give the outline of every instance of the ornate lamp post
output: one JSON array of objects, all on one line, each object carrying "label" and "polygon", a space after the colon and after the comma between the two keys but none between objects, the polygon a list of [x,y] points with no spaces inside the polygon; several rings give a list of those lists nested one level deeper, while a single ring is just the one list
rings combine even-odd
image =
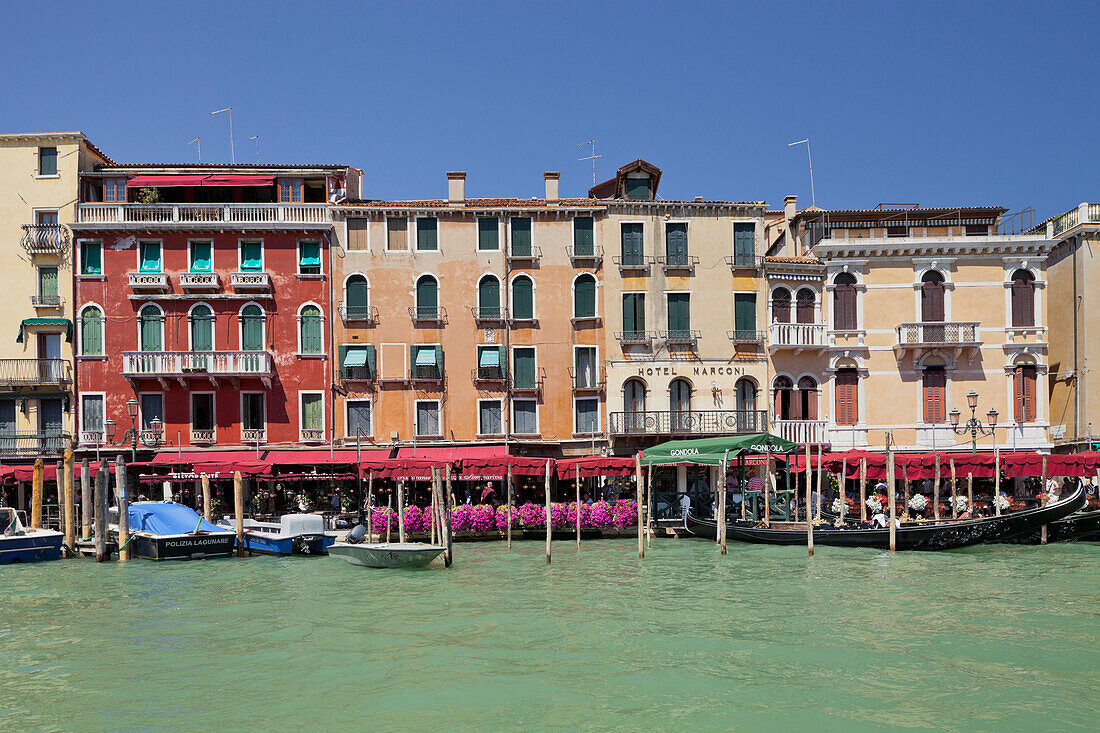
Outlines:
[{"label": "ornate lamp post", "polygon": [[991,408],[986,416],[987,430],[981,420],[976,417],[976,411],[978,399],[978,394],[974,391],[967,393],[967,402],[972,414],[965,424],[960,425],[961,412],[957,409],[953,409],[949,414],[950,423],[955,433],[959,435],[970,433],[972,446],[971,454],[976,453],[976,442],[979,435],[986,436],[992,436],[998,420],[998,412]]},{"label": "ornate lamp post", "polygon": [[130,427],[120,438],[117,442],[114,440],[116,427],[115,421],[109,419],[105,421],[106,445],[118,447],[130,444],[132,453],[131,460],[136,462],[136,449],[139,441],[143,447],[156,448],[162,444],[163,422],[158,418],[154,418],[150,423],[150,431],[138,431],[137,424],[138,403],[132,397],[126,404],[128,414],[131,423]]}]

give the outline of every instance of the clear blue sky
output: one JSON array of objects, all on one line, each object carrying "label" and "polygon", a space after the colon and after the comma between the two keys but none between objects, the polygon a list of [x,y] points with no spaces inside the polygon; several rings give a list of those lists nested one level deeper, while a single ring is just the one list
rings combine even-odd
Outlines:
[{"label": "clear blue sky", "polygon": [[81,130],[118,161],[194,161],[193,137],[201,136],[204,161],[228,161],[227,119],[208,112],[233,105],[237,160],[255,160],[253,135],[260,134],[263,162],[341,162],[365,169],[365,195],[388,198],[445,196],[445,170],[467,170],[467,195],[542,195],[542,170],[561,170],[563,195],[582,195],[591,182],[591,169],[576,142],[596,138],[600,181],[625,162],[641,156],[664,169],[661,193],[666,198],[764,199],[776,207],[792,192],[806,205],[810,195],[804,147],[788,149],[786,143],[810,136],[819,206],[869,208],[880,202],[918,202],[923,205],[1002,204],[1013,209],[1034,206],[1040,218],[1100,196],[1100,56],[1095,49],[1100,3],[884,2],[614,3],[250,3],[220,2],[72,3],[43,15],[41,3],[6,2],[0,48],[5,73],[0,81],[0,131]]}]

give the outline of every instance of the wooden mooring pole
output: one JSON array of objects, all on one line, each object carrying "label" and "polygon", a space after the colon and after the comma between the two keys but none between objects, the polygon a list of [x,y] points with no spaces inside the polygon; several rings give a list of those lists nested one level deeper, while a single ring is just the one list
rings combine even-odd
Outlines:
[{"label": "wooden mooring pole", "polygon": [[235,471],[233,476],[234,498],[234,521],[236,537],[236,551],[237,557],[244,557],[245,553],[244,542],[244,527],[243,523],[244,501],[243,483],[240,471]]},{"label": "wooden mooring pole", "polygon": [[93,510],[92,510],[94,490],[90,478],[90,468],[88,459],[83,459],[81,463],[80,475],[81,495],[81,540],[90,540],[92,536]]},{"label": "wooden mooring pole", "polygon": [[450,567],[453,562],[452,514],[453,497],[452,490],[452,479],[451,468],[449,464],[445,467],[445,479],[442,498],[442,530],[446,549],[444,555],[445,567]]},{"label": "wooden mooring pole", "polygon": [[1000,497],[1001,493],[1000,488],[1000,473],[999,450],[995,445],[994,449],[995,463],[995,487],[994,499],[995,515],[1000,516],[1002,512],[1000,505]]},{"label": "wooden mooring pole", "polygon": [[202,506],[203,518],[207,521],[211,521],[212,509],[212,498],[210,477],[205,473],[201,474]]},{"label": "wooden mooring pole", "polygon": [[368,474],[368,492],[366,505],[367,515],[367,534],[369,542],[374,542],[373,533],[373,509],[374,505],[373,488],[373,469]]},{"label": "wooden mooring pole", "polygon": [[838,517],[837,526],[842,526],[845,524],[846,506],[846,473],[847,469],[846,456],[842,460],[842,469],[838,477],[838,485],[841,510]]},{"label": "wooden mooring pole", "polygon": [[717,531],[721,554],[726,556],[727,552],[726,532],[727,498],[726,473],[728,462],[728,450],[726,450],[723,455],[720,471],[721,475],[719,481],[720,485],[720,494],[717,526]]},{"label": "wooden mooring pole", "polygon": [[[1042,475],[1041,480],[1042,483],[1040,493],[1040,506],[1045,506],[1047,502],[1047,483],[1048,479],[1047,460],[1047,455],[1043,454],[1041,458],[1041,471]],[[1048,541],[1048,526],[1045,524],[1041,526],[1040,535],[1040,544],[1045,545]]]},{"label": "wooden mooring pole", "polygon": [[859,490],[860,508],[860,519],[861,523],[866,520],[866,486],[867,464],[865,456],[860,462]]},{"label": "wooden mooring pole", "polygon": [[890,437],[888,435],[886,443],[887,453],[886,452],[887,472],[888,493],[889,513],[889,550],[892,552],[896,551],[896,498],[895,475],[894,456]]},{"label": "wooden mooring pole", "polygon": [[545,480],[544,484],[545,490],[545,515],[546,537],[546,563],[551,564],[552,525],[551,518],[551,495],[550,491],[551,473],[551,461],[547,460],[545,468]]},{"label": "wooden mooring pole", "polygon": [[512,547],[512,522],[513,500],[513,471],[510,464],[507,469],[506,506],[506,548],[510,550]]},{"label": "wooden mooring pole", "polygon": [[42,505],[43,499],[44,465],[42,459],[38,458],[34,463],[32,477],[31,528],[42,528]]},{"label": "wooden mooring pole", "polygon": [[643,478],[641,464],[641,452],[636,452],[635,459],[636,517],[638,553],[640,558],[645,558],[644,531],[643,516],[644,508],[642,500]]},{"label": "wooden mooring pole", "polygon": [[399,542],[404,544],[406,540],[406,536],[404,510],[404,481],[398,481],[397,486],[397,506],[398,532]]},{"label": "wooden mooring pole", "polygon": [[393,503],[393,496],[392,493],[387,495],[387,516],[385,540],[386,544],[390,543],[391,537],[391,528],[393,521],[393,513],[392,509]]},{"label": "wooden mooring pole", "polygon": [[74,461],[72,448],[68,447],[64,452],[63,469],[63,504],[64,510],[63,514],[64,540],[68,555],[76,556],[76,539],[74,475]]},{"label": "wooden mooring pole", "polygon": [[115,464],[116,482],[115,490],[118,509],[118,545],[119,561],[130,560],[130,550],[128,546],[130,538],[128,508],[128,497],[127,468],[122,454],[116,456]]},{"label": "wooden mooring pole", "polygon": [[968,503],[967,508],[971,513],[972,518],[975,511],[973,501],[973,473],[968,471],[967,478],[967,495]]},{"label": "wooden mooring pole", "polygon": [[951,489],[952,520],[957,519],[958,515],[956,498],[957,499],[958,494],[957,489],[957,479],[955,462],[953,458],[948,460],[949,462]]},{"label": "wooden mooring pole", "polygon": [[108,548],[107,539],[108,529],[107,516],[108,494],[107,482],[108,472],[102,462],[96,476],[94,494],[94,516],[95,528],[94,532],[96,561],[102,563],[108,559]]},{"label": "wooden mooring pole", "polygon": [[941,463],[940,452],[935,452],[935,463],[934,468],[935,472],[933,494],[933,508],[934,518],[937,522],[940,518],[940,497],[941,475]]},{"label": "wooden mooring pole", "polygon": [[577,549],[581,547],[581,495],[579,469],[579,464],[575,466],[575,493],[576,497],[575,514],[575,528]]},{"label": "wooden mooring pole", "polygon": [[812,499],[810,478],[810,457],[809,446],[807,442],[806,454],[805,509],[807,533],[807,542],[808,556],[814,556],[813,517],[811,506]]}]

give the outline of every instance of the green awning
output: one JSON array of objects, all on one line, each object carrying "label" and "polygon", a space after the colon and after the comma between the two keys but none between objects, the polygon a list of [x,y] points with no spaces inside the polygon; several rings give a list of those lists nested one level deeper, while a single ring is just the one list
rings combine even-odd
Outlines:
[{"label": "green awning", "polygon": [[420,347],[417,351],[415,359],[415,366],[436,366],[435,347],[427,346],[429,347]]},{"label": "green awning", "polygon": [[341,366],[344,367],[361,367],[366,366],[367,360],[367,355],[368,349],[364,346],[359,346],[355,347],[348,347]]},{"label": "green awning", "polygon": [[21,322],[16,340],[17,343],[24,343],[24,331],[27,326],[43,326],[64,327],[66,341],[71,343],[72,339],[73,325],[71,320],[63,318],[27,318]]},{"label": "green awning", "polygon": [[487,368],[500,366],[500,352],[498,348],[494,347],[490,347],[481,349],[479,357],[479,367]]},{"label": "green awning", "polygon": [[797,449],[797,444],[777,436],[765,433],[743,435],[670,441],[643,450],[642,464],[652,465],[686,463],[704,465],[720,465],[727,450],[731,458],[743,454],[786,453]]}]

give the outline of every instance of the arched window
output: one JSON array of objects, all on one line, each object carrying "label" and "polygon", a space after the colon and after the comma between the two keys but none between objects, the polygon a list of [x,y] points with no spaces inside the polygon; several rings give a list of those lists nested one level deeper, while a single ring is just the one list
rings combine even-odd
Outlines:
[{"label": "arched window", "polygon": [[839,273],[834,280],[834,310],[833,315],[834,319],[833,328],[837,330],[854,330],[858,328],[857,322],[856,291],[856,278],[849,273]]},{"label": "arched window", "polygon": [[533,281],[525,274],[512,279],[512,302],[511,315],[514,320],[534,320],[534,304]]},{"label": "arched window", "polygon": [[347,319],[360,320],[369,320],[369,285],[365,276],[358,274],[352,274],[345,282],[345,311]]},{"label": "arched window", "polygon": [[757,390],[756,384],[751,380],[747,378],[739,378],[735,384],[735,390],[736,410],[744,412],[756,410]]},{"label": "arched window", "polygon": [[818,420],[818,399],[817,382],[812,377],[806,376],[800,379],[798,383],[798,395],[800,414],[800,419],[807,420]]},{"label": "arched window", "polygon": [[646,396],[646,388],[643,382],[637,379],[627,379],[623,386],[624,422],[625,431],[629,433],[641,433],[645,431]]},{"label": "arched window", "polygon": [[80,323],[81,329],[81,354],[92,356],[100,356],[104,354],[104,346],[103,319],[102,310],[96,306],[87,306],[82,310]]},{"label": "arched window", "polygon": [[814,315],[816,295],[812,289],[808,288],[800,288],[796,295],[796,322],[802,324],[807,324],[814,323]]},{"label": "arched window", "polygon": [[497,319],[501,317],[500,299],[500,281],[494,275],[485,275],[478,283],[478,301],[479,317],[483,319]]},{"label": "arched window", "polygon": [[791,291],[784,287],[774,289],[772,296],[772,321],[778,323],[790,323],[791,319]]},{"label": "arched window", "polygon": [[846,368],[836,370],[834,380],[836,425],[856,425],[858,421],[858,373],[856,369]]},{"label": "arched window", "polygon": [[437,320],[439,316],[439,302],[438,283],[435,277],[430,275],[423,275],[416,282],[416,314],[418,319]]},{"label": "arched window", "polygon": [[245,306],[241,309],[239,318],[241,325],[241,350],[248,351],[260,351],[264,349],[264,315],[260,306],[253,303]]},{"label": "arched window", "polygon": [[191,351],[213,351],[213,327],[214,317],[211,309],[206,304],[198,304],[191,309],[189,316],[189,323],[191,343]]},{"label": "arched window", "polygon": [[794,409],[796,401],[793,398],[793,383],[788,377],[780,376],[775,378],[773,382],[774,404],[774,414],[778,420],[788,420],[795,419],[794,414]]},{"label": "arched window", "polygon": [[691,430],[691,385],[684,379],[674,379],[669,386],[670,414],[672,430],[677,431]]},{"label": "arched window", "polygon": [[944,292],[944,278],[938,271],[930,270],[922,276],[921,303],[921,322],[941,322],[945,320]]},{"label": "arched window", "polygon": [[1034,310],[1034,277],[1031,272],[1021,269],[1014,272],[1012,276],[1011,303],[1011,316],[1012,326],[1019,327],[1029,327],[1035,325]]},{"label": "arched window", "polygon": [[1036,366],[1032,364],[1017,365],[1014,370],[1014,418],[1016,423],[1027,423],[1036,421],[1036,392],[1037,370]]},{"label": "arched window", "polygon": [[313,304],[309,304],[302,307],[299,314],[300,342],[300,354],[323,354],[322,321],[320,308]]},{"label": "arched window", "polygon": [[139,312],[139,323],[140,351],[161,351],[163,347],[163,313],[157,306],[150,304],[143,307]]},{"label": "arched window", "polygon": [[582,274],[574,280],[574,318],[594,318],[596,314],[596,280],[591,274]]}]

